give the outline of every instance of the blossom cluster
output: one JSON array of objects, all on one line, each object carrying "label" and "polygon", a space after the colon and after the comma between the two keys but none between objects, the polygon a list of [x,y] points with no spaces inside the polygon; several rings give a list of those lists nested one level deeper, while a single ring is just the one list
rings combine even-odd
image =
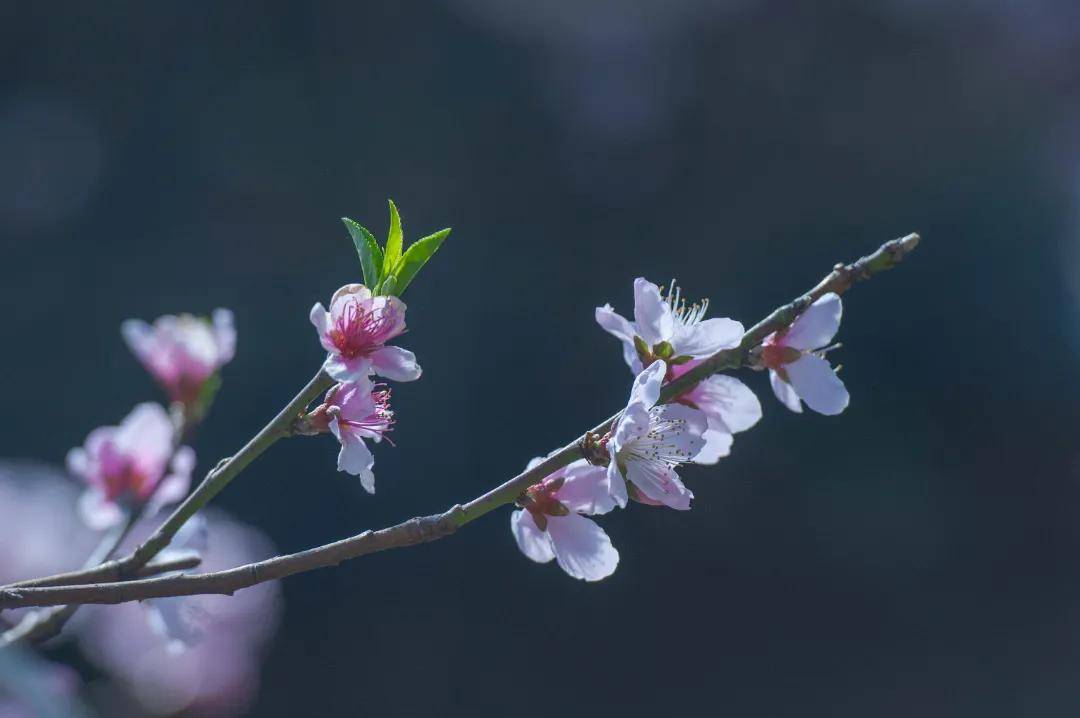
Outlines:
[{"label": "blossom cluster", "polygon": [[[741,323],[727,318],[705,318],[709,302],[687,305],[674,281],[666,296],[660,287],[640,277],[635,281],[633,322],[615,312],[609,304],[595,309],[597,324],[621,341],[624,359],[634,375],[627,404],[606,435],[591,438],[583,448],[584,457],[527,489],[518,500],[519,509],[511,514],[511,530],[523,554],[541,564],[554,559],[569,576],[593,582],[613,574],[620,556],[605,532],[588,517],[627,507],[628,501],[688,511],[694,496],[676,471],[681,464],[714,464],[731,452],[735,434],[753,427],[763,414],[757,396],[738,378],[714,373],[666,403],[661,403],[662,388],[720,351],[739,348],[745,332]],[[824,294],[808,308],[785,330],[767,336],[761,346],[760,368],[768,368],[774,394],[790,410],[801,413],[803,403],[821,414],[838,414],[849,404],[847,391],[824,355],[840,324],[841,300],[835,293]]]}]

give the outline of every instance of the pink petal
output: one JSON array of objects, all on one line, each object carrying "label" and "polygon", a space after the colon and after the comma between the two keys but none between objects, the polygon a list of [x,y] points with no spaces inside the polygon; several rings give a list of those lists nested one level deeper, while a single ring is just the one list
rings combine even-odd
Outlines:
[{"label": "pink petal", "polygon": [[798,413],[802,413],[802,403],[794,389],[790,384],[782,379],[777,372],[770,370],[770,382],[776,398],[792,411]]},{"label": "pink petal", "polygon": [[547,563],[554,559],[555,555],[549,536],[537,527],[530,513],[524,510],[516,510],[511,515],[511,530],[520,550],[530,559],[539,563]]},{"label": "pink petal", "polygon": [[604,514],[615,508],[616,503],[609,491],[606,468],[591,465],[582,460],[568,466],[563,473],[565,480],[562,486],[554,493],[554,497],[573,513],[592,515]]},{"label": "pink petal", "polygon": [[416,361],[416,357],[411,351],[395,346],[384,346],[370,354],[371,363],[376,373],[386,378],[396,381],[412,381],[418,379],[421,375],[422,371]]},{"label": "pink petal", "polygon": [[330,302],[332,307],[339,299],[346,298],[353,298],[362,301],[372,298],[371,291],[364,285],[360,283],[351,283],[345,285],[340,288],[333,294]]},{"label": "pink petal", "polygon": [[674,469],[666,464],[646,460],[632,456],[627,462],[627,477],[646,497],[678,510],[689,510],[693,493],[683,484]]},{"label": "pink petal", "polygon": [[752,427],[762,416],[761,404],[755,394],[739,379],[726,375],[713,375],[700,383],[686,395],[691,402],[710,417],[714,416],[722,420],[723,424],[733,433],[744,431]]},{"label": "pink petal", "polygon": [[80,495],[78,502],[78,510],[85,524],[92,530],[103,530],[118,524],[124,517],[124,512],[116,503],[106,500],[104,494],[95,488],[89,488]]},{"label": "pink petal", "polygon": [[816,301],[799,316],[783,336],[782,343],[787,346],[806,351],[821,348],[829,344],[838,330],[842,314],[842,303],[839,295],[829,292]]},{"label": "pink petal", "polygon": [[331,324],[331,319],[329,314],[322,304],[317,302],[312,308],[309,313],[309,319],[317,331],[321,346],[329,352],[336,352],[337,348],[331,340],[328,334]]},{"label": "pink petal", "polygon": [[592,520],[573,513],[565,516],[553,516],[548,518],[548,533],[559,566],[571,577],[588,581],[596,581],[611,575],[618,565],[619,555],[605,532]]},{"label": "pink petal", "polygon": [[658,286],[640,277],[635,280],[635,308],[634,312],[637,334],[651,347],[657,343],[668,340],[672,337],[674,330],[674,319],[670,306],[662,299]]},{"label": "pink petal", "polygon": [[790,382],[801,399],[813,410],[824,415],[837,415],[847,407],[849,402],[849,395],[843,383],[836,374],[827,360],[816,355],[806,354],[796,361],[786,366]]}]

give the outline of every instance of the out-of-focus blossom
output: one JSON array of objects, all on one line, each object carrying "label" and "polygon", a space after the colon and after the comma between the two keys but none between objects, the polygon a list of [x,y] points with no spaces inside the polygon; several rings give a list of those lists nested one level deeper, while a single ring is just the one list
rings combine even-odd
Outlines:
[{"label": "out-of-focus blossom", "polygon": [[610,436],[605,438],[610,460],[607,470],[611,495],[620,507],[625,507],[628,497],[627,481],[649,503],[657,503],[681,510],[689,509],[693,495],[683,484],[675,470],[678,465],[693,461],[705,444],[703,436],[708,429],[708,420],[703,412],[682,404],[657,404],[667,368],[663,361],[658,360],[640,373],[634,381],[628,403]]},{"label": "out-of-focus blossom", "polygon": [[175,450],[175,428],[166,411],[157,403],[138,404],[119,426],[99,427],[89,434],[83,447],[71,449],[67,457],[67,468],[88,485],[79,502],[80,513],[91,528],[102,529],[117,523],[125,516],[124,504],[138,504],[149,502],[148,510],[151,514],[161,506],[178,501],[186,495],[195,461],[194,451],[184,445]]},{"label": "out-of-focus blossom", "polygon": [[207,381],[224,365],[233,359],[235,354],[236,338],[232,311],[220,308],[213,311],[211,320],[186,314],[161,316],[151,325],[139,319],[127,319],[121,326],[122,335],[136,357],[163,387],[172,400],[188,405],[194,404],[200,397]]},{"label": "out-of-focus blossom", "polygon": [[[605,532],[596,523],[584,516],[606,513],[614,508],[615,502],[609,490],[606,470],[580,460],[552,474],[528,489],[518,503],[524,508],[511,514],[511,529],[521,551],[532,560],[545,564],[554,559],[569,576],[588,581],[600,580],[612,574],[617,567],[619,555]],[[544,459],[536,458],[529,463],[530,470]]]},{"label": "out-of-focus blossom", "polygon": [[[156,633],[165,640],[167,649],[173,653],[182,652],[202,638],[204,629],[200,607],[200,600],[196,597],[164,597],[144,601],[149,623]],[[204,514],[200,512],[187,521],[175,535],[168,548],[160,553],[158,559],[165,561],[194,552],[201,556],[206,554],[209,547],[209,527]],[[181,571],[165,575],[179,575]]]},{"label": "out-of-focus blossom", "polygon": [[[260,651],[276,629],[280,614],[280,586],[274,582],[256,585],[230,596],[196,596],[153,600],[148,608],[136,603],[84,608],[85,616],[77,631],[80,647],[90,660],[120,681],[148,714],[160,715],[187,714],[209,716],[230,716],[244,713],[258,689]],[[188,546],[206,541],[200,571],[216,571],[267,558],[275,552],[263,533],[233,520],[220,511],[205,510],[205,528],[194,526]],[[153,528],[149,522],[139,527],[131,539],[132,546]]]},{"label": "out-of-focus blossom", "polygon": [[332,297],[329,312],[319,303],[313,305],[309,317],[318,332],[321,344],[329,353],[325,366],[327,373],[337,381],[362,381],[373,373],[395,381],[411,381],[420,378],[421,370],[412,352],[396,346],[385,346],[386,342],[404,333],[406,305],[399,299],[391,296],[373,296],[368,288],[361,284],[349,284],[340,288]]},{"label": "out-of-focus blossom", "polygon": [[634,323],[620,315],[608,304],[595,310],[595,317],[600,326],[622,342],[624,359],[635,375],[656,358],[677,365],[693,359],[707,357],[721,350],[738,346],[744,332],[742,323],[726,318],[703,319],[709,305],[707,300],[691,306],[687,305],[674,281],[667,297],[663,296],[659,287],[639,276],[634,282]]},{"label": "out-of-focus blossom", "polygon": [[802,412],[802,401],[816,412],[827,415],[839,415],[849,404],[849,394],[821,350],[831,342],[839,327],[842,314],[842,304],[839,296],[831,291],[818,299],[784,331],[771,334],[763,341],[762,362],[769,368],[772,388],[778,399],[793,412]]}]

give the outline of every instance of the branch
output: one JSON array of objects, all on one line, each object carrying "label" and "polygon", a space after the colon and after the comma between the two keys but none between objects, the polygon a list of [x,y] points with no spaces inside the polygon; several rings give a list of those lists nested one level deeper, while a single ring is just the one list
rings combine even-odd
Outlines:
[{"label": "branch", "polygon": [[[336,565],[344,561],[375,552],[433,541],[452,534],[459,528],[501,506],[511,503],[526,489],[555,471],[582,457],[581,445],[586,433],[539,464],[464,505],[457,505],[442,514],[414,518],[395,526],[363,533],[331,544],[218,572],[112,583],[0,589],[0,608],[78,603],[110,604],[152,598],[201,594],[230,594],[242,588],[312,570]],[[751,351],[771,332],[786,328],[814,301],[827,292],[843,293],[854,284],[893,267],[915,248],[919,241],[918,235],[912,234],[885,244],[872,254],[846,265],[839,265],[809,292],[776,310],[749,330],[738,347],[718,352],[693,370],[663,387],[661,401],[670,401],[713,373],[742,366],[747,362]],[[590,433],[606,433],[617,414],[597,425]]]}]

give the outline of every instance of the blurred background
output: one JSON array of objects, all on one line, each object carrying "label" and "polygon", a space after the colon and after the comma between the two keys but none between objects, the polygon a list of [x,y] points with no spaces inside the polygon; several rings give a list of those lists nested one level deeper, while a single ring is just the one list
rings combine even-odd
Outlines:
[{"label": "blurred background", "polygon": [[[242,444],[312,376],[323,356],[306,314],[360,272],[340,216],[350,215],[384,238],[388,196],[402,209],[407,241],[453,225],[451,238],[408,291],[409,346],[425,367],[423,380],[395,388],[396,446],[377,446],[377,495],[335,470],[336,444],[328,436],[279,443],[215,502],[258,535],[258,552],[294,551],[443,508],[481,493],[623,405],[629,380],[618,343],[593,323],[596,305],[631,311],[633,277],[678,278],[689,297],[710,296],[713,314],[752,323],[814,283],[831,267],[914,230],[925,240],[910,262],[849,294],[837,355],[853,402],[840,418],[790,414],[772,397],[765,374],[740,375],[759,393],[766,416],[717,467],[690,467],[684,475],[698,498],[689,514],[637,506],[602,519],[623,559],[614,577],[590,586],[520,556],[504,509],[437,543],[288,579],[254,616],[276,630],[245,649],[255,661],[234,690],[209,701],[146,698],[80,639],[48,650],[69,688],[101,715],[582,715],[599,710],[623,716],[1075,716],[1080,708],[1080,455],[1077,448],[1080,261],[1080,4],[1066,0],[593,1],[420,0],[345,4],[7,3],[0,33],[0,303],[5,309],[0,367],[6,414],[0,456],[61,467],[66,450],[159,392],[119,339],[122,319],[230,306],[237,314],[238,350],[212,414],[194,441],[201,473]],[[79,520],[60,504],[35,530]],[[119,628],[98,641],[126,641]]]}]

